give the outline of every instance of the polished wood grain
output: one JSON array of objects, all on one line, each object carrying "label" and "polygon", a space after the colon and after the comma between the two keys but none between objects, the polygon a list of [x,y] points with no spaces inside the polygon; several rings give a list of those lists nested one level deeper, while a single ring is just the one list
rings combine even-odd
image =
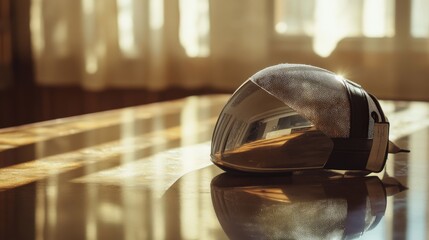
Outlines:
[{"label": "polished wood grain", "polygon": [[210,162],[211,135],[219,113],[228,99],[228,95],[207,95],[67,118],[4,129],[0,130],[0,239],[229,239],[283,239],[351,237],[366,239],[428,239],[429,199],[429,103],[383,101],[382,105],[391,123],[391,138],[401,147],[410,149],[411,153],[391,154],[382,173],[357,177],[345,176],[339,173],[322,171],[298,172],[291,175],[257,176],[225,174]]}]

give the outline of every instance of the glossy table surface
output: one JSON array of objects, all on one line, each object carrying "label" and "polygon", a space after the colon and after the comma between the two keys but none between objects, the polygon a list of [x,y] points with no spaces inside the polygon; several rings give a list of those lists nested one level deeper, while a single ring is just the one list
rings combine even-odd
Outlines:
[{"label": "glossy table surface", "polygon": [[109,111],[0,130],[0,239],[249,239],[335,239],[350,238],[373,239],[429,239],[429,149],[429,104],[420,102],[401,102],[383,101],[382,105],[391,123],[391,140],[412,152],[390,155],[385,168],[381,173],[357,177],[345,176],[335,172],[320,171],[298,172],[291,175],[259,176],[239,176],[224,173],[211,163],[209,155],[211,135],[219,113],[228,98],[224,95],[211,95]]}]

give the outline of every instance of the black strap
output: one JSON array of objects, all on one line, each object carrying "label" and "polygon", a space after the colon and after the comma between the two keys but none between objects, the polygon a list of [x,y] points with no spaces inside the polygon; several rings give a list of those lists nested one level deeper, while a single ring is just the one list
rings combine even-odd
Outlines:
[{"label": "black strap", "polygon": [[324,166],[324,168],[328,169],[349,170],[365,170],[368,159],[371,149],[373,139],[366,139],[360,138],[352,139],[336,138],[332,138],[334,145],[332,151],[328,160]]},{"label": "black strap", "polygon": [[369,111],[368,104],[365,93],[359,85],[352,82],[345,80],[345,85],[348,92],[350,103],[350,133],[349,138],[368,138]]},{"label": "black strap", "polygon": [[330,169],[355,170],[365,170],[372,144],[372,139],[368,139],[369,109],[367,99],[365,94],[361,87],[357,84],[346,80],[344,82],[348,93],[350,104],[350,131],[349,138],[332,138],[334,144],[333,149],[329,158],[324,167]]}]

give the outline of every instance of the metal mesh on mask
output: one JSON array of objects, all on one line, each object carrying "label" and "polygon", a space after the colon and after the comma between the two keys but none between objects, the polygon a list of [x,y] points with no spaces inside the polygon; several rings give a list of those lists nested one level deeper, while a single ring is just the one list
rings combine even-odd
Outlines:
[{"label": "metal mesh on mask", "polygon": [[347,90],[342,80],[337,78],[335,74],[326,70],[311,66],[290,64],[281,64],[264,69],[252,76],[250,80],[309,120],[321,131],[328,136],[334,138],[345,138],[349,137],[350,129],[350,105]]}]

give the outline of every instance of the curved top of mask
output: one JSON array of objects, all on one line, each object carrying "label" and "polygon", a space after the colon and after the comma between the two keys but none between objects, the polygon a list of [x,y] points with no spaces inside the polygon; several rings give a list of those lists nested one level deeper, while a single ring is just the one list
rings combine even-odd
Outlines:
[{"label": "curved top of mask", "polygon": [[270,94],[278,99],[308,119],[321,131],[328,136],[334,138],[345,138],[349,137],[350,129],[350,104],[348,94],[342,78],[333,73],[326,70],[312,66],[299,64],[280,64],[263,69],[252,76],[250,80]]}]

